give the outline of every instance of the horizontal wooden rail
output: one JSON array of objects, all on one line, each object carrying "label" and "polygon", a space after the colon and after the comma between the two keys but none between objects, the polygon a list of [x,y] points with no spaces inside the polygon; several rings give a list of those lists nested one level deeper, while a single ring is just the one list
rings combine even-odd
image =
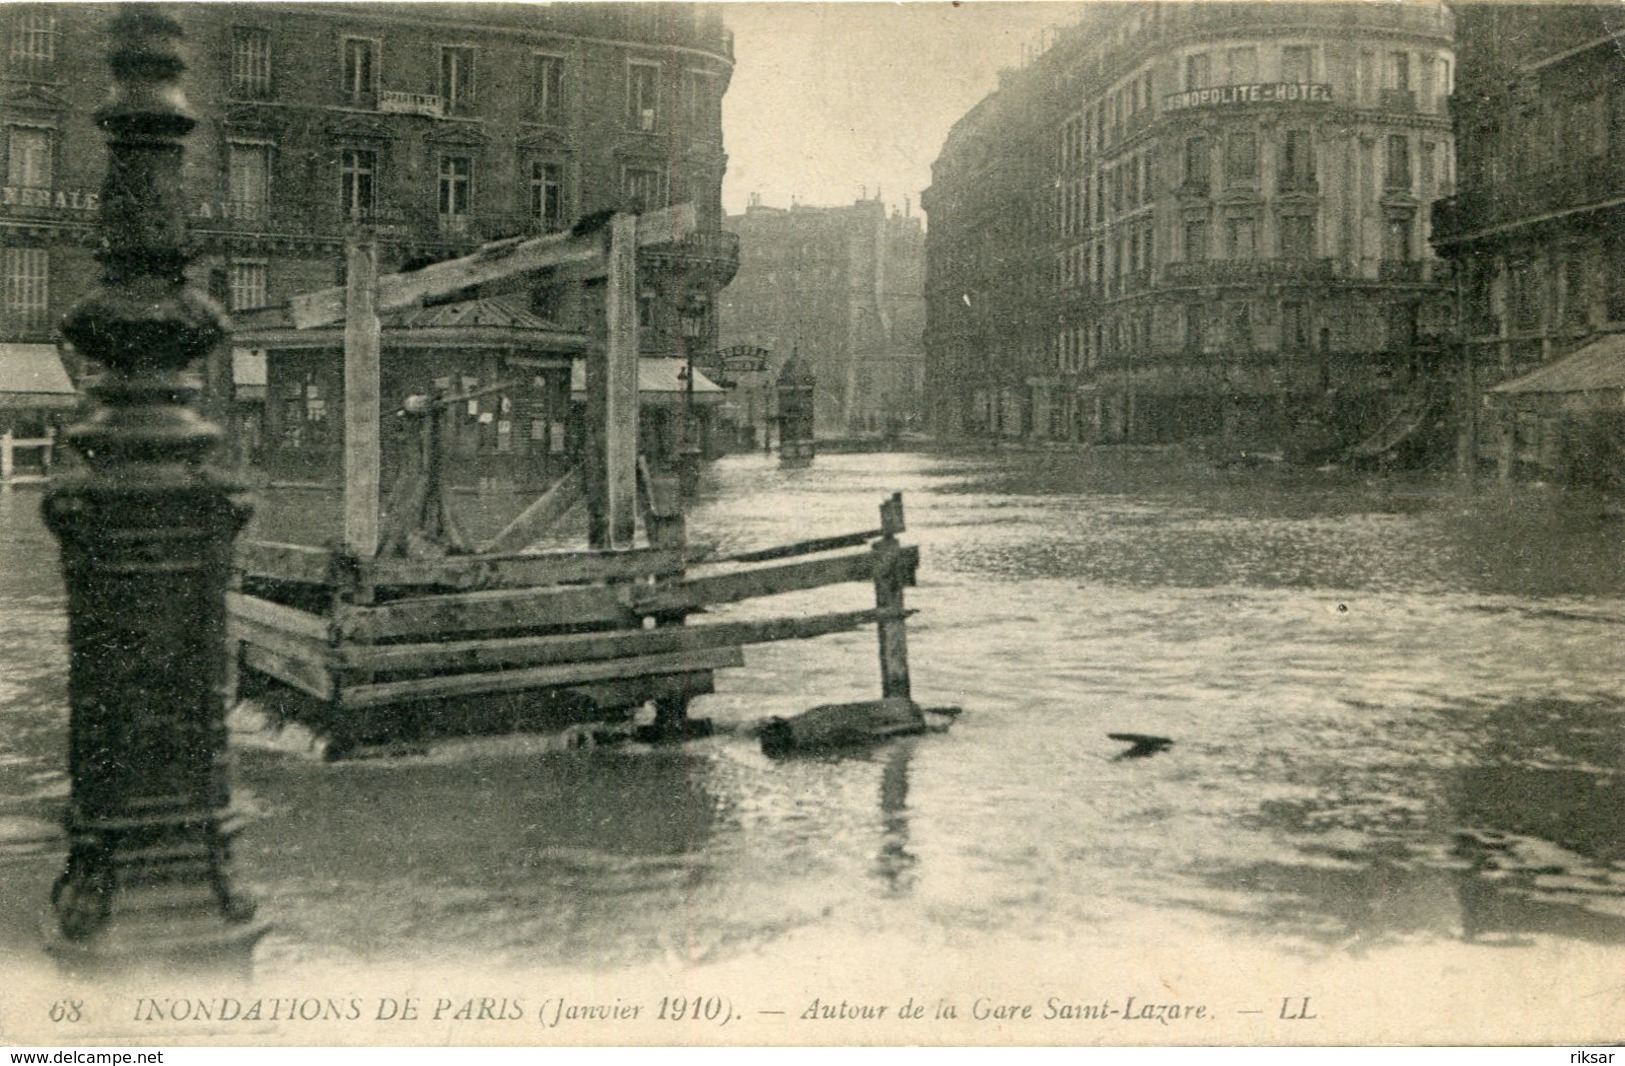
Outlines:
[{"label": "horizontal wooden rail", "polygon": [[863,545],[879,538],[885,534],[885,530],[876,529],[854,533],[818,538],[746,552],[707,561],[726,562],[756,562],[780,559]]},{"label": "horizontal wooden rail", "polygon": [[662,655],[623,658],[511,670],[429,677],[339,688],[336,702],[346,710],[412,700],[434,699],[552,687],[563,687],[590,682],[641,677],[665,673],[687,673],[743,666],[743,656],[738,646]]},{"label": "horizontal wooden rail", "polygon": [[434,559],[376,558],[362,561],[360,568],[362,580],[377,587],[432,586],[471,591],[485,589],[511,589],[669,576],[680,573],[684,567],[680,551],[668,549],[634,549],[618,551],[586,551],[525,554],[448,556]]},{"label": "horizontal wooden rail", "polygon": [[[573,231],[529,238],[512,238],[487,244],[469,255],[423,267],[414,271],[378,277],[375,310],[378,315],[416,305],[425,299],[441,296],[475,285],[510,278],[520,274],[575,264],[588,276],[602,276],[608,267],[603,240],[608,228],[580,233]],[[696,229],[696,213],[693,204],[681,204],[638,216],[637,243],[640,247],[674,243]],[[339,286],[297,296],[290,300],[290,312],[296,329],[306,329],[330,325],[344,320],[346,288]]]},{"label": "horizontal wooden rail", "polygon": [[781,617],[767,620],[591,633],[389,645],[346,645],[339,647],[334,664],[346,670],[384,674],[404,672],[495,669],[696,650],[720,646],[754,644],[815,637],[858,629],[878,621],[873,609],[804,617]]},{"label": "horizontal wooden rail", "polygon": [[[638,625],[642,616],[689,612],[708,606],[844,583],[873,580],[877,551],[867,551],[848,555],[701,577],[653,585],[591,586],[483,591],[417,598],[373,607],[344,604],[336,609],[335,626],[340,639],[369,642],[415,637],[426,639],[461,633],[485,633],[584,624]],[[912,584],[918,561],[917,547],[898,548],[897,559],[905,584]]]},{"label": "horizontal wooden rail", "polygon": [[324,642],[330,638],[330,621],[324,616],[320,616],[238,592],[227,592],[228,615],[232,620],[243,619],[285,633],[297,635]]},{"label": "horizontal wooden rail", "polygon": [[246,541],[239,544],[236,554],[236,565],[245,575],[292,582],[327,585],[335,584],[338,579],[335,554],[331,549],[297,544],[256,541]]}]

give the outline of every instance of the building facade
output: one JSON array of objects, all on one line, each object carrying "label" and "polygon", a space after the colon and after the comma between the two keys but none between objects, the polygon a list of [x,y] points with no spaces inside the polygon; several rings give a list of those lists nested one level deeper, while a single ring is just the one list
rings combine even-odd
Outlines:
[{"label": "building facade", "polygon": [[[771,352],[769,368],[777,368],[798,351],[816,380],[815,429],[822,437],[897,432],[920,423],[924,356],[923,229],[908,206],[890,213],[879,199],[861,199],[846,207],[765,207],[754,198],[744,214],[729,216],[725,226],[740,239],[739,273],[722,298],[722,344],[760,347]],[[771,388],[771,373],[761,387]]]},{"label": "building facade", "polygon": [[[232,310],[280,304],[296,294],[343,283],[345,240],[357,234],[376,240],[381,272],[465,253],[488,239],[560,231],[597,212],[695,204],[700,231],[679,245],[650,250],[640,263],[640,321],[648,354],[681,356],[685,313],[714,338],[716,295],[737,266],[736,244],[721,229],[720,185],[727,160],[721,141],[721,101],[733,71],[732,40],[715,7],[689,4],[415,5],[267,3],[175,5],[186,32],[187,97],[200,122],[188,141],[185,176],[197,281]],[[17,4],[0,7],[5,65],[0,115],[7,171],[0,195],[0,342],[54,343],[56,322],[94,283],[95,216],[107,148],[92,116],[108,93],[106,5]],[[302,448],[335,435],[322,426],[342,424],[342,396],[268,396],[263,432],[266,447]],[[578,328],[585,317],[561,291],[538,289],[527,310],[564,329]],[[447,365],[437,377],[482,377],[471,369]]]},{"label": "building facade", "polygon": [[[1465,468],[1497,469],[1503,474],[1585,476],[1588,459],[1616,467],[1622,455],[1586,455],[1610,435],[1618,437],[1625,348],[1613,335],[1625,331],[1625,201],[1625,60],[1617,50],[1618,15],[1602,5],[1470,5],[1458,9],[1458,48],[1461,58],[1455,106],[1456,134],[1462,162],[1458,191],[1435,208],[1434,243],[1458,267],[1460,312],[1453,350],[1459,364],[1459,456]],[[1557,361],[1588,348],[1582,363],[1554,372]]]},{"label": "building facade", "polygon": [[1451,191],[1455,158],[1447,102],[1453,77],[1452,17],[1442,5],[1144,3],[1099,6],[960,121],[947,140],[928,191],[928,389],[938,432],[1083,441],[1155,442],[1207,437],[1231,446],[1323,450],[1354,442],[1387,421],[1427,385],[1449,314],[1448,288],[1427,240],[1431,202]]}]

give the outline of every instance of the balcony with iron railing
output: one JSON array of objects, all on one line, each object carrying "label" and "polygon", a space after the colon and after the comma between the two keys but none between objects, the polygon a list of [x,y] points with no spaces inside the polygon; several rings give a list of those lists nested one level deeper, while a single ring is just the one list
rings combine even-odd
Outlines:
[{"label": "balcony with iron railing", "polygon": [[675,242],[643,248],[640,253],[646,260],[662,264],[668,269],[697,275],[713,285],[727,285],[738,271],[740,237],[732,232],[720,230],[699,230]]},{"label": "balcony with iron railing", "polygon": [[1417,95],[1413,90],[1389,88],[1380,90],[1378,102],[1379,109],[1383,111],[1409,113],[1417,112]]},{"label": "balcony with iron railing", "polygon": [[1167,263],[1162,267],[1161,284],[1172,287],[1238,284],[1269,282],[1309,283],[1332,280],[1336,275],[1336,260],[1328,258],[1276,258],[1260,259],[1211,260]]}]

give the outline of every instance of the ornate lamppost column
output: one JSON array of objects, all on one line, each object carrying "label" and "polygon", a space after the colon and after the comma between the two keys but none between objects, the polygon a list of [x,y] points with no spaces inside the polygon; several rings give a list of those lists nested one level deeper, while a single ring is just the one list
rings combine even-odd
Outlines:
[{"label": "ornate lamppost column", "polygon": [[181,173],[184,137],[195,125],[181,90],[180,26],[156,4],[126,4],[110,26],[113,98],[97,115],[111,148],[100,215],[102,284],[67,316],[62,331],[78,350],[104,367],[94,414],[68,432],[69,443],[86,460],[82,469],[58,477],[43,503],[46,522],[60,541],[69,612],[71,797],[65,820],[70,845],[66,865],[52,892],[55,925],[47,946],[71,968],[87,970],[157,965],[246,967],[263,927],[253,921],[253,905],[231,885],[229,849],[235,830],[225,758],[227,664],[225,595],[232,565],[233,541],[251,512],[244,492],[206,462],[223,435],[194,410],[197,390],[186,370],[224,338],[222,313],[183,279],[188,253]]}]

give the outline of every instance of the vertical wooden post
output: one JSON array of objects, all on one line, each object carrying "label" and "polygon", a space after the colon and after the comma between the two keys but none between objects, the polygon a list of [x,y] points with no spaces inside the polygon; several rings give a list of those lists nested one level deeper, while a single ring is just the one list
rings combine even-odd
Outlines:
[{"label": "vertical wooden post", "polygon": [[379,540],[380,490],[380,326],[376,311],[376,244],[352,240],[347,247],[346,329],[344,334],[345,490],[345,548],[354,557],[376,556]]},{"label": "vertical wooden post", "polygon": [[242,824],[232,813],[225,726],[227,670],[226,590],[233,571],[233,542],[252,511],[241,486],[211,465],[222,431],[199,417],[189,369],[225,337],[219,309],[189,286],[182,139],[195,127],[181,88],[180,25],[158,4],[124,4],[109,33],[114,95],[96,117],[110,144],[99,218],[101,283],[63,322],[63,336],[108,370],[94,389],[96,411],[68,432],[68,442],[85,458],[83,468],[58,476],[44,502],[44,518],[60,542],[68,608],[70,796],[65,817],[69,855],[50,896],[56,927],[49,947],[74,969],[139,969],[161,964],[246,970],[263,927],[253,921],[253,903],[233,885],[230,842]]},{"label": "vertical wooden post", "polygon": [[883,536],[871,547],[875,553],[874,582],[878,620],[877,629],[883,698],[912,699],[908,661],[904,589],[907,578],[902,566],[902,554],[895,535],[905,529],[901,494],[895,494],[880,507]]},{"label": "vertical wooden post", "polygon": [[638,341],[636,257],[636,215],[616,215],[610,222],[604,307],[604,340],[601,353],[590,354],[587,369],[589,460],[592,469],[587,479],[592,545],[601,548],[632,548],[636,526],[636,474],[638,415]]},{"label": "vertical wooden post", "polygon": [[0,437],[0,482],[10,484],[14,477],[15,464],[14,451],[14,432],[8,428]]},{"label": "vertical wooden post", "polygon": [[636,264],[636,216],[627,215],[612,219],[605,312],[609,320],[605,424],[607,433],[606,462],[610,548],[629,548],[633,546],[636,517],[636,463],[638,451],[639,371],[638,294]]}]

